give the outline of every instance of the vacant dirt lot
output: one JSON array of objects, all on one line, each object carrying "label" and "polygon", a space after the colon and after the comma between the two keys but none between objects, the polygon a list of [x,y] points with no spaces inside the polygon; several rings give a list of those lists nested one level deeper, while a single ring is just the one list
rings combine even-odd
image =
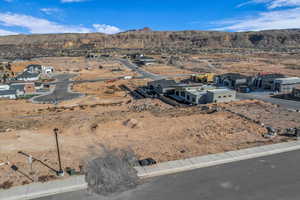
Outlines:
[{"label": "vacant dirt lot", "polygon": [[227,53],[210,53],[212,54],[192,55],[187,55],[177,56],[174,62],[174,65],[183,69],[201,73],[206,72],[213,72],[219,74],[232,72],[233,73],[240,73],[246,75],[255,75],[260,72],[279,73],[284,74],[288,76],[300,76],[300,58],[298,54],[292,55],[294,54],[270,53],[259,53],[247,54],[233,53],[235,54]]},{"label": "vacant dirt lot", "polygon": [[236,104],[233,106],[228,106],[228,109],[241,114],[255,120],[259,121],[267,126],[270,126],[279,130],[284,131],[285,129],[290,128],[300,127],[300,113],[296,112],[292,112],[278,106],[258,101],[251,101],[248,103],[240,104]]},{"label": "vacant dirt lot", "polygon": [[193,72],[188,70],[180,69],[173,66],[167,65],[150,65],[146,66],[143,66],[144,69],[150,72],[157,74],[163,75],[170,76],[178,74],[192,74]]},{"label": "vacant dirt lot", "polygon": [[[125,84],[131,88],[147,84],[147,80],[134,79],[130,80],[117,80],[117,77],[128,75],[135,76],[138,75],[122,66],[117,62],[109,59],[89,60],[82,57],[72,58],[41,58],[31,61],[45,65],[52,65],[59,71],[66,71],[77,73],[79,79],[113,78],[113,80],[104,82],[84,83],[72,85],[74,91],[88,94],[85,97],[64,102],[57,105],[35,104],[28,103],[24,100],[16,101],[0,100],[0,161],[9,161],[17,166],[36,180],[41,181],[55,178],[53,171],[43,166],[38,162],[34,162],[32,173],[26,157],[17,153],[23,151],[30,154],[56,169],[58,167],[53,128],[59,128],[63,166],[78,169],[93,152],[101,152],[101,145],[111,148],[132,149],[139,159],[151,157],[160,162],[244,148],[288,140],[283,136],[279,136],[273,139],[266,139],[261,136],[267,131],[260,123],[282,130],[293,127],[300,126],[300,114],[288,111],[276,106],[258,101],[245,101],[216,105],[209,105],[212,112],[207,112],[198,107],[174,108],[156,99],[150,99],[134,100],[127,92],[120,89],[120,85]],[[269,71],[297,75],[300,71],[296,66],[299,59],[293,56],[259,55],[233,55],[220,54],[216,55],[196,55],[184,57],[184,65],[177,66],[163,65],[145,66],[144,68],[151,72],[164,75],[187,74],[193,73],[198,70],[210,70],[218,73],[231,72],[238,72],[251,75],[261,71]],[[7,166],[0,166],[0,185],[6,181],[13,181],[13,185],[26,184],[30,182],[23,176],[14,172]],[[254,120],[250,120],[233,113],[234,112],[243,115]],[[20,70],[22,66],[15,67]],[[252,121],[260,121],[256,124]]]},{"label": "vacant dirt lot", "polygon": [[[64,167],[71,167],[78,170],[80,165],[94,152],[101,151],[99,145],[104,145],[110,148],[132,149],[139,158],[151,157],[160,162],[226,151],[254,146],[267,143],[281,141],[282,137],[271,141],[263,138],[262,134],[267,131],[263,127],[229,112],[220,110],[211,114],[205,114],[199,107],[183,108],[174,108],[154,99],[136,100],[126,97],[120,101],[98,101],[101,97],[92,95],[55,106],[43,105],[31,110],[20,110],[18,119],[13,115],[0,115],[2,131],[0,135],[0,157],[2,161],[8,160],[27,173],[31,172],[26,157],[16,153],[21,150],[40,159],[57,170],[57,162],[54,137],[52,129],[56,127],[60,129],[60,143],[62,150],[62,158]],[[14,185],[29,183],[23,176],[14,172],[7,166],[1,166],[0,171],[0,181],[13,180]],[[32,175],[35,179],[52,178],[53,172],[35,161]],[[253,103],[246,101],[245,103],[224,104],[223,107],[228,107],[232,109],[241,109],[243,104],[253,106],[248,112],[263,107],[270,110],[267,104]],[[24,102],[27,107],[32,104]],[[280,120],[290,119],[284,117]]]}]

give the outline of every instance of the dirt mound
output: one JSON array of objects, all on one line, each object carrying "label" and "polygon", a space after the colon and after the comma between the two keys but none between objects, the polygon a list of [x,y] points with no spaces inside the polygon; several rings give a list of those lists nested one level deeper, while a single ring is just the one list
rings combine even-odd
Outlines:
[{"label": "dirt mound", "polygon": [[105,149],[105,153],[101,156],[88,162],[86,170],[86,180],[88,184],[90,190],[95,193],[100,195],[107,196],[118,193],[135,188],[138,184],[138,178],[136,170],[132,167],[135,165],[136,161],[135,157],[132,151],[114,150],[109,150]]},{"label": "dirt mound", "polygon": [[123,122],[124,126],[132,128],[137,128],[141,125],[140,124],[136,119],[129,119]]},{"label": "dirt mound", "polygon": [[136,112],[151,111],[155,112],[159,112],[164,109],[169,108],[171,108],[171,106],[167,105],[156,99],[140,99],[142,100],[137,100],[130,103],[129,106],[128,105],[130,111]]}]

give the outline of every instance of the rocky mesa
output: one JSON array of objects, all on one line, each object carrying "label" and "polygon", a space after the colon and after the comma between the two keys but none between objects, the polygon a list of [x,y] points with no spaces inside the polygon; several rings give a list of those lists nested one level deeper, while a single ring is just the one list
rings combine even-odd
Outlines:
[{"label": "rocky mesa", "polygon": [[192,50],[207,49],[218,49],[231,48],[272,50],[293,49],[300,49],[300,29],[288,29],[286,30],[274,30],[254,32],[227,32],[205,31],[153,31],[149,30],[145,31],[129,31],[112,35],[107,35],[99,33],[73,34],[54,34],[32,35],[24,35],[4,36],[0,37],[0,58],[28,58],[42,56],[73,56],[84,55],[88,52],[110,52],[141,49],[155,53],[159,53],[163,51],[171,52],[180,49],[182,53],[186,49]]}]

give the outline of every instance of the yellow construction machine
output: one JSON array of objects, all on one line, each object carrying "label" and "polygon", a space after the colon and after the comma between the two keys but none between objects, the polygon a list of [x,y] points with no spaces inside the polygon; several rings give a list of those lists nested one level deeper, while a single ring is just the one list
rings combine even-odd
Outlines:
[{"label": "yellow construction machine", "polygon": [[213,73],[206,73],[202,74],[195,74],[191,76],[191,79],[196,82],[203,83],[213,83],[214,81],[215,74]]}]

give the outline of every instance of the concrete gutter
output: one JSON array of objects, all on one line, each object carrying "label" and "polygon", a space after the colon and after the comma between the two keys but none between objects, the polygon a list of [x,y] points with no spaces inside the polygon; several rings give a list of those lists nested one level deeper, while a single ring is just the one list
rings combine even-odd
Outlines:
[{"label": "concrete gutter", "polygon": [[187,171],[207,167],[228,163],[244,160],[267,156],[296,150],[300,150],[300,141],[293,141],[295,142],[290,142],[268,145],[246,149],[234,151],[230,151],[225,153],[220,153],[186,159],[161,163],[156,164],[158,165],[143,167],[136,167],[136,169],[140,178],[147,178],[164,175]]},{"label": "concrete gutter", "polygon": [[81,190],[87,188],[87,184],[85,181],[85,177],[83,176],[75,176],[67,179],[61,180],[52,181],[44,183],[35,183],[22,186],[14,187],[10,189],[6,190],[0,190],[0,199],[3,200],[28,200],[52,195],[57,194],[75,191]]},{"label": "concrete gutter", "polygon": [[[223,153],[214,154],[186,159],[182,160],[172,161],[157,164],[157,165],[145,167],[135,167],[140,178],[147,178],[164,175],[187,171],[207,167],[249,159],[272,155],[296,150],[300,150],[300,141],[289,142],[269,145],[268,145],[235,151],[231,151]],[[0,200],[26,200],[48,196],[56,194],[70,192],[80,190],[87,189],[87,185],[84,176],[76,176],[66,179],[53,181],[45,183],[37,183],[16,187],[6,190],[0,190]]]}]

